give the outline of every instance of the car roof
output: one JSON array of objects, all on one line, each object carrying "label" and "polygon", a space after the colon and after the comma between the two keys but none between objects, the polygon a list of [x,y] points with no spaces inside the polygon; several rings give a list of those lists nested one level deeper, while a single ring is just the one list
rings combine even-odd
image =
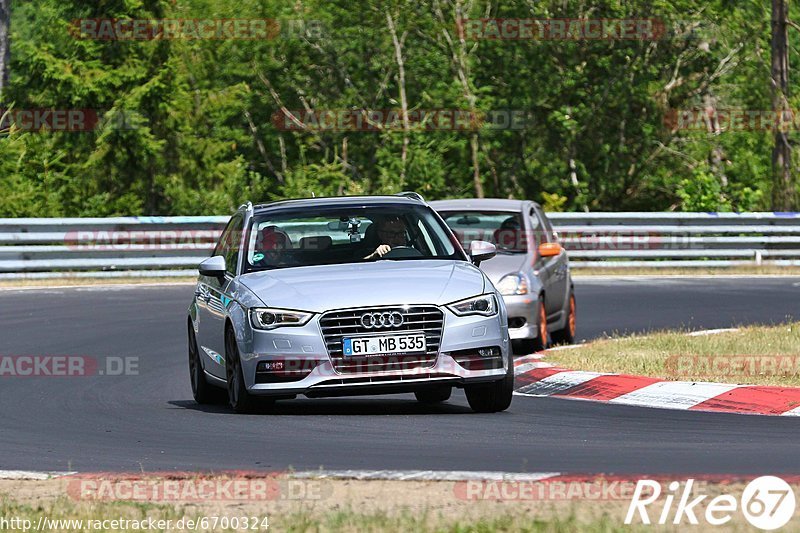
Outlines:
[{"label": "car roof", "polygon": [[392,195],[374,196],[365,196],[320,197],[310,198],[291,199],[259,204],[254,206],[255,212],[279,208],[314,207],[330,207],[360,205],[364,206],[385,205],[401,205],[406,204],[425,205],[425,203],[413,197]]},{"label": "car roof", "polygon": [[504,199],[491,198],[477,199],[472,198],[470,199],[457,199],[433,201],[428,204],[436,210],[455,210],[470,209],[490,211],[519,211],[523,209],[526,204],[536,204],[528,200]]}]

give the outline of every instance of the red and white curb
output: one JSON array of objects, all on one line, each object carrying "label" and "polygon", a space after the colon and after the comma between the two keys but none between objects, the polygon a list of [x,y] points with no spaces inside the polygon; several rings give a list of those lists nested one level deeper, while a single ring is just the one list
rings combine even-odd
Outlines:
[{"label": "red and white curb", "polygon": [[515,394],[524,396],[543,397],[547,396],[603,402],[626,405],[684,410],[724,412],[746,414],[800,416],[800,388],[790,388],[771,386],[757,386],[702,382],[670,381],[647,377],[621,374],[575,371],[556,367],[541,360],[544,354],[521,357],[515,361]]}]

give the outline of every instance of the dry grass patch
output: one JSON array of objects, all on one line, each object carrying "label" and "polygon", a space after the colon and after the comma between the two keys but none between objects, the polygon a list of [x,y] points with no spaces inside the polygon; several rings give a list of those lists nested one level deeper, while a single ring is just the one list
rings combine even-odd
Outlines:
[{"label": "dry grass patch", "polygon": [[618,373],[648,376],[670,380],[691,381],[714,381],[728,383],[800,387],[800,323],[795,322],[774,326],[751,326],[711,335],[691,336],[685,331],[669,331],[593,341],[574,349],[552,351],[547,354],[547,361],[561,367],[577,370]]}]

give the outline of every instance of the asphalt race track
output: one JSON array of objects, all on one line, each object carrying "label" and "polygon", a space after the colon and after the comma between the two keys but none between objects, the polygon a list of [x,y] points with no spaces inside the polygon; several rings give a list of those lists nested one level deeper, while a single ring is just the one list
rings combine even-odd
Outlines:
[{"label": "asphalt race track", "polygon": [[[0,469],[102,471],[135,471],[249,469],[404,469],[606,473],[796,473],[800,467],[800,420],[793,418],[673,411],[544,398],[516,397],[509,411],[492,415],[472,414],[459,390],[446,405],[431,408],[417,403],[411,395],[309,400],[304,398],[280,403],[275,414],[235,416],[224,407],[200,408],[191,399],[186,359],[185,312],[193,292],[192,285],[158,287],[45,289],[0,291],[0,355],[85,355],[99,358],[138,356],[138,375],[74,377],[0,377]],[[800,315],[800,278],[577,280],[580,337],[593,338],[606,334],[672,327],[700,329],[782,321]]]}]

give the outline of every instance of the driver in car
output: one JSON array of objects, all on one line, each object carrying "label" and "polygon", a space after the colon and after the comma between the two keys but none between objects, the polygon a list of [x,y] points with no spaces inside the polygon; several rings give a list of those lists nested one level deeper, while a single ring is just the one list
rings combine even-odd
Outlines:
[{"label": "driver in car", "polygon": [[380,244],[373,252],[364,258],[366,260],[381,258],[395,247],[403,247],[408,245],[406,224],[402,218],[398,217],[390,217],[376,222],[377,234]]}]

